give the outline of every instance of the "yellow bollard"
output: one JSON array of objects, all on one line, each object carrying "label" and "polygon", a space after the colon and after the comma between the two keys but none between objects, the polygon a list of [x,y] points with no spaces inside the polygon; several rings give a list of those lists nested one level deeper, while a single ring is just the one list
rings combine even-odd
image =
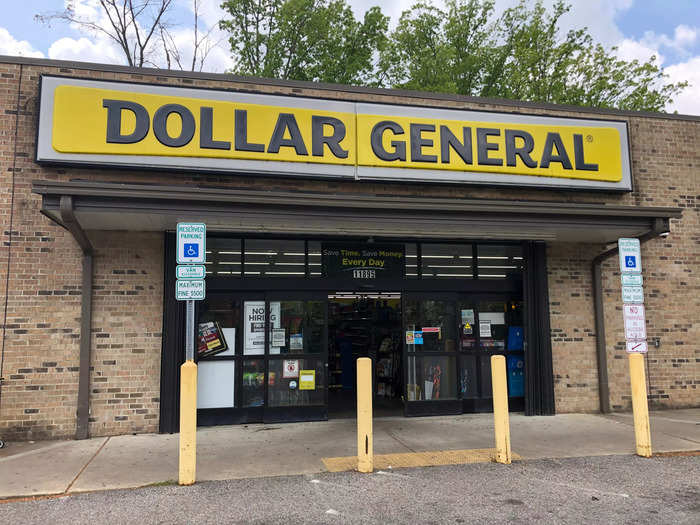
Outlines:
[{"label": "yellow bollard", "polygon": [[644,366],[644,355],[640,353],[629,353],[630,380],[631,384],[633,414],[636,444],[636,454],[643,457],[651,457],[652,453],[646,382]]},{"label": "yellow bollard", "polygon": [[196,463],[196,438],[197,416],[197,366],[191,359],[181,365],[180,422],[179,445],[179,485],[191,485],[195,483]]},{"label": "yellow bollard", "polygon": [[511,464],[511,451],[510,440],[507,383],[505,357],[501,355],[493,355],[491,358],[491,367],[493,398],[494,428],[495,433],[496,455],[496,461],[500,463],[507,464]]},{"label": "yellow bollard", "polygon": [[373,472],[373,454],[372,419],[373,415],[372,402],[372,360],[369,358],[359,358],[357,361],[357,433],[358,455],[358,472],[369,473]]}]

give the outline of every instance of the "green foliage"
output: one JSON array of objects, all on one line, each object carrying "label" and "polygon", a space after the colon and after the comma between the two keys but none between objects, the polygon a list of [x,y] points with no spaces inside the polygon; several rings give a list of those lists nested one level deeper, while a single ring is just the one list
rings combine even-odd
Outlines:
[{"label": "green foliage", "polygon": [[356,20],[350,7],[342,0],[226,0],[221,6],[231,17],[220,22],[220,28],[229,32],[231,48],[236,60],[235,73],[282,79],[308,80],[363,85],[371,82],[375,58],[387,42],[388,20],[376,6],[366,12],[362,21]]},{"label": "green foliage", "polygon": [[493,0],[446,0],[444,10],[436,7],[428,0],[420,0],[402,14],[395,28],[387,38],[388,20],[378,7],[372,7],[359,22],[344,0],[226,0],[222,6],[231,17],[220,22],[220,27],[230,33],[230,43],[236,62],[235,73],[267,77],[379,86],[531,101],[636,110],[661,111],[688,83],[666,83],[666,77],[653,56],[645,62],[623,60],[617,57],[615,48],[607,49],[593,41],[586,27],[561,34],[560,19],[571,7],[558,0],[548,11],[539,0],[534,4],[525,0],[496,17]]}]

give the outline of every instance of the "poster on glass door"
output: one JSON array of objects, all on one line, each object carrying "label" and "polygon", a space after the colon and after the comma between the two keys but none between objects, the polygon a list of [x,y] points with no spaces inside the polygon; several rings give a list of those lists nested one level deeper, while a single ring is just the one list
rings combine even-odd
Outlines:
[{"label": "poster on glass door", "polygon": [[[260,355],[264,354],[265,335],[265,301],[246,301],[244,309],[244,355]],[[280,328],[280,302],[270,302],[270,327],[272,330]],[[270,354],[279,354],[281,350],[279,346],[270,346]]]}]

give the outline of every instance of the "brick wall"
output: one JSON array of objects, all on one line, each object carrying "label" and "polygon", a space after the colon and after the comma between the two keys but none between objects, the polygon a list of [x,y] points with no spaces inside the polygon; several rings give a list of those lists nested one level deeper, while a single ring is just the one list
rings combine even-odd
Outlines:
[{"label": "brick wall", "polygon": [[596,412],[599,408],[596,345],[591,266],[591,262],[594,255],[603,251],[603,246],[583,244],[555,243],[548,246],[547,256],[550,310],[550,318],[555,394],[555,406],[557,412]]},{"label": "brick wall", "polygon": [[[651,403],[666,406],[698,406],[700,321],[700,227],[698,203],[700,196],[700,122],[670,118],[610,117],[629,122],[635,191],[623,194],[525,189],[497,190],[475,186],[438,186],[340,181],[325,181],[162,173],[85,168],[56,168],[34,164],[39,78],[40,73],[104,79],[312,96],[368,102],[404,103],[455,108],[514,111],[514,107],[471,101],[440,101],[388,94],[366,94],[216,80],[205,80],[63,68],[47,63],[0,64],[0,217],[4,245],[0,254],[0,306],[7,300],[4,372],[5,382],[0,403],[0,436],[11,439],[73,436],[75,429],[79,344],[81,252],[70,234],[40,214],[41,197],[31,194],[31,180],[85,180],[228,186],[233,188],[302,189],[339,194],[350,192],[381,194],[603,203],[623,205],[684,207],[683,219],[673,221],[669,238],[652,240],[643,247],[649,337],[660,339],[660,347],[650,347],[648,363]],[[98,435],[157,430],[162,316],[163,239],[161,233],[90,232],[96,248],[93,318],[90,433]],[[596,411],[598,406],[590,261],[605,247],[554,242],[548,248],[553,358],[557,412]],[[617,261],[604,264],[605,310],[611,403],[617,409],[629,409],[627,365],[623,338]],[[603,118],[598,114],[526,108],[524,113]],[[7,293],[4,285],[9,256],[11,265]]]},{"label": "brick wall", "polygon": [[163,295],[163,234],[156,232],[140,233],[102,232],[91,236],[96,250],[94,284],[90,405],[91,409],[89,435],[108,435],[135,432],[157,432],[160,388],[160,361]]}]

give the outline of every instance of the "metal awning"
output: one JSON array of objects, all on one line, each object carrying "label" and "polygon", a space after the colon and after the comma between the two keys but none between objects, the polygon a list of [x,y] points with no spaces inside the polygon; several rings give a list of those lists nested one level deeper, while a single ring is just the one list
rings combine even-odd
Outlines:
[{"label": "metal awning", "polygon": [[238,189],[177,185],[126,184],[84,181],[33,181],[32,191],[42,196],[42,213],[61,224],[61,197],[70,197],[75,217],[85,230],[173,231],[178,221],[205,221],[209,231],[317,235],[447,239],[511,239],[606,243],[621,237],[638,237],[650,231],[668,231],[670,219],[680,218],[682,210],[677,208],[508,200],[442,198],[352,193],[334,194],[318,192]]}]

